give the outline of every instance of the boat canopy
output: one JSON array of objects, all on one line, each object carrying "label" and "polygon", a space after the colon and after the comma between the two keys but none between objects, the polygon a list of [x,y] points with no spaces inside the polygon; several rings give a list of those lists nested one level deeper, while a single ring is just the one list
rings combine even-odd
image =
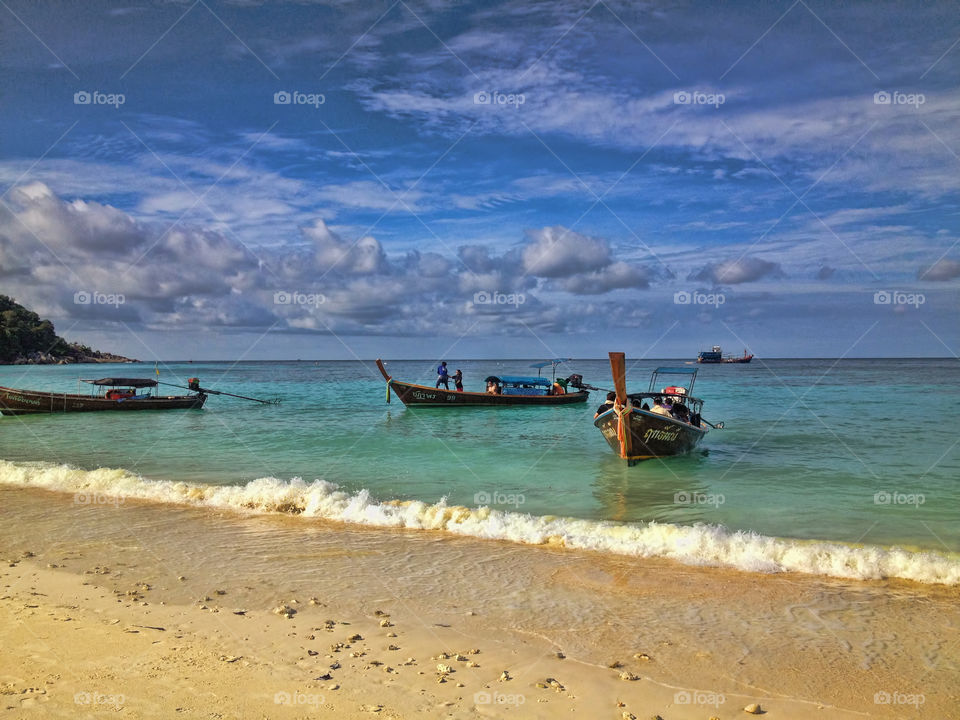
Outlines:
[{"label": "boat canopy", "polygon": [[685,395],[692,396],[694,386],[699,368],[662,366],[655,369],[651,375],[649,388],[649,392],[654,392],[658,386],[660,381],[660,376],[667,375],[682,375],[687,377],[686,391]]},{"label": "boat canopy", "polygon": [[526,385],[544,387],[550,387],[553,383],[549,379],[540,377],[508,376],[491,376],[488,380],[497,381],[506,385]]},{"label": "boat canopy", "polygon": [[133,378],[118,378],[110,377],[93,380],[84,380],[82,381],[97,386],[120,387],[144,388],[157,386],[157,381],[151,379]]}]

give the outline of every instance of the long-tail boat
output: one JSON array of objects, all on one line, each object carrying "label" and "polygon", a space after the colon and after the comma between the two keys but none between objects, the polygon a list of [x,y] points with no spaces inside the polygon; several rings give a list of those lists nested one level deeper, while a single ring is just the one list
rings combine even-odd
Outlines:
[{"label": "long-tail boat", "polygon": [[14,389],[0,386],[0,413],[7,415],[68,412],[185,409],[202,409],[208,394],[197,386],[189,388],[198,392],[188,395],[160,395],[156,389],[159,382],[151,379],[109,377],[83,381],[93,386],[93,393],[88,395]]},{"label": "long-tail boat", "polygon": [[[623,353],[609,352],[615,389],[616,399],[608,409],[598,414],[594,421],[613,451],[631,466],[642,460],[683,454],[693,450],[708,432],[704,425],[710,424],[701,417],[703,401],[692,395],[697,373],[697,368],[660,367],[653,371],[647,392],[628,394],[626,389],[625,370],[625,357]],[[687,384],[658,388],[662,376],[685,376]],[[722,428],[723,424],[719,423],[713,427]]]},{"label": "long-tail boat", "polygon": [[[559,380],[540,377],[490,376],[486,378],[487,392],[475,392],[451,390],[404,382],[392,378],[381,360],[377,359],[376,364],[387,383],[387,402],[390,403],[391,391],[407,406],[426,407],[510,406],[539,406],[572,404],[586,402],[590,392],[583,388],[581,375],[574,375]],[[558,360],[538,365],[542,368],[552,363],[555,369]]]}]

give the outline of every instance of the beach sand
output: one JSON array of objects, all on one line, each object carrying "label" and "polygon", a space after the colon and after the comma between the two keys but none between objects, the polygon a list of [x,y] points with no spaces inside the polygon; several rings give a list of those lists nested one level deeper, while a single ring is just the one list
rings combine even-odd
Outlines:
[{"label": "beach sand", "polygon": [[661,718],[671,720],[749,717],[742,708],[758,702],[768,718],[960,717],[960,590],[911,583],[835,581],[799,575],[768,575],[678,566],[670,562],[454,537],[433,532],[368,529],[296,517],[260,516],[130,501],[115,505],[77,505],[70,495],[37,490],[0,488],[5,517],[0,536],[0,709],[7,717],[372,717]]}]

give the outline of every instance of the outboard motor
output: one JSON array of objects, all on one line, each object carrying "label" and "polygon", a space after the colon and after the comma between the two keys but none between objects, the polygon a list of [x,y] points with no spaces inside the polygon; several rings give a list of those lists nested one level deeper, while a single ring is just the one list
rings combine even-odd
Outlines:
[{"label": "outboard motor", "polygon": [[200,392],[201,389],[199,385],[199,379],[195,377],[188,379],[188,385],[189,389],[193,391]]},{"label": "outboard motor", "polygon": [[577,389],[582,389],[583,385],[582,383],[583,379],[582,375],[578,374],[571,374],[567,379],[568,384],[573,387]]}]

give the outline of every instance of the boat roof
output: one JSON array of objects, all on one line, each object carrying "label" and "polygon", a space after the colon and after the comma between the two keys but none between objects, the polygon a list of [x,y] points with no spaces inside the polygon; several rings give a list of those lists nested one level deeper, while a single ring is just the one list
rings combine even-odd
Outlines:
[{"label": "boat roof", "polygon": [[690,375],[698,373],[698,368],[673,367],[663,366],[665,367],[658,367],[654,372],[658,374],[685,374]]},{"label": "boat roof", "polygon": [[93,380],[84,380],[82,381],[97,386],[110,386],[115,387],[120,386],[138,388],[154,387],[157,386],[157,381],[151,379],[135,378],[125,378],[110,377]]},{"label": "boat roof", "polygon": [[549,387],[553,384],[549,379],[540,377],[510,376],[496,376],[497,378],[502,383],[510,385],[531,385]]}]

